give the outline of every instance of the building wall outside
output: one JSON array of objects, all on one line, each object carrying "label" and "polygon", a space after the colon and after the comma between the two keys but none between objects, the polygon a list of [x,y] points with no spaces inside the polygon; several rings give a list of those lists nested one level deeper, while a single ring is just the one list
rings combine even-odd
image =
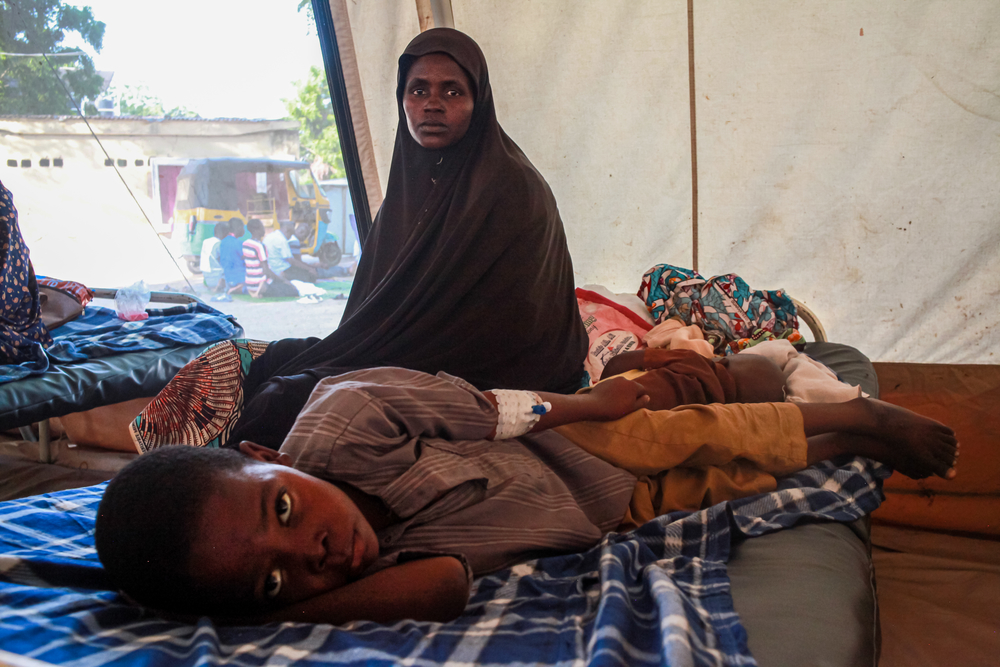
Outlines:
[{"label": "building wall outside", "polygon": [[[298,125],[297,121],[221,119],[216,120],[104,118],[87,118],[101,144],[95,140],[83,119],[67,117],[5,117],[0,118],[0,180],[13,193],[22,229],[38,273],[79,280],[96,285],[128,284],[140,278],[155,282],[175,279],[178,270],[160,241],[171,247],[169,221],[162,219],[159,202],[154,200],[152,161],[210,157],[263,157],[279,159],[299,159]],[[106,260],[78,266],[80,255]],[[105,165],[109,157],[114,166]]]}]

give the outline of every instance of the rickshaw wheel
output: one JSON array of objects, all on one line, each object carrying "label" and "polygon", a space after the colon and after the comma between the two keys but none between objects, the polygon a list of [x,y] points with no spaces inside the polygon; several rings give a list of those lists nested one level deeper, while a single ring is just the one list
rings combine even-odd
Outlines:
[{"label": "rickshaw wheel", "polygon": [[200,275],[202,272],[200,268],[200,259],[196,257],[188,257],[186,260],[188,269],[194,274]]},{"label": "rickshaw wheel", "polygon": [[318,256],[319,260],[324,264],[330,266],[336,266],[340,261],[342,257],[342,251],[338,243],[336,241],[323,243],[319,249]]}]

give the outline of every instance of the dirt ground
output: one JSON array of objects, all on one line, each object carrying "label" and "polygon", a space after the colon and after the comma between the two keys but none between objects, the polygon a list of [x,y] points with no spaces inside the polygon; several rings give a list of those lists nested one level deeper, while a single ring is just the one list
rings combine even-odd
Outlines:
[{"label": "dirt ground", "polygon": [[[201,276],[187,274],[188,281],[180,279],[165,283],[149,284],[149,289],[153,291],[169,291],[191,293],[193,287],[196,295],[209,305],[222,312],[236,316],[238,323],[244,328],[245,337],[261,340],[273,340],[292,337],[325,337],[338,326],[344,311],[353,277],[345,277],[319,283],[327,292],[319,303],[298,303],[295,298],[273,299],[255,299],[246,295],[236,295],[231,302],[212,301],[213,294],[204,286]],[[102,302],[98,305],[114,308],[114,302]],[[351,259],[345,259],[344,266],[350,266]]]},{"label": "dirt ground", "polygon": [[266,303],[238,300],[228,303],[207,302],[212,306],[223,312],[235,315],[240,325],[244,328],[246,337],[261,340],[272,340],[291,337],[325,337],[339,325],[346,303],[346,294],[344,298],[326,297],[318,304],[298,304],[294,300]]}]

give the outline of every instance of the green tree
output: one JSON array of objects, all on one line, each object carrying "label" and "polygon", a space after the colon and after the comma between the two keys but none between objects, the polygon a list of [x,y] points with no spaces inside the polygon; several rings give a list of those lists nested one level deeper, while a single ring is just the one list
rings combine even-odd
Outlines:
[{"label": "green tree", "polygon": [[81,107],[86,98],[95,99],[101,90],[104,80],[95,70],[92,59],[85,54],[58,56],[78,50],[63,45],[68,33],[75,33],[98,53],[101,49],[106,24],[95,19],[89,7],[74,7],[57,0],[0,0],[0,54],[46,54],[49,61],[39,56],[0,55],[0,113],[53,115],[75,113],[75,105],[67,97],[66,88]]},{"label": "green tree", "polygon": [[297,95],[293,100],[283,99],[289,118],[298,121],[300,125],[299,132],[300,146],[305,158],[312,162],[318,178],[341,177],[345,175],[342,153],[330,95],[324,71],[318,67],[312,66],[307,80],[296,82]]},{"label": "green tree", "polygon": [[113,86],[110,92],[118,97],[121,115],[126,116],[175,118],[200,118],[199,114],[184,107],[180,106],[165,110],[162,100],[150,92],[146,86],[125,84],[118,86]]},{"label": "green tree", "polygon": [[312,0],[300,0],[297,7],[297,12],[305,12],[311,34],[315,34],[315,20],[312,3]]}]

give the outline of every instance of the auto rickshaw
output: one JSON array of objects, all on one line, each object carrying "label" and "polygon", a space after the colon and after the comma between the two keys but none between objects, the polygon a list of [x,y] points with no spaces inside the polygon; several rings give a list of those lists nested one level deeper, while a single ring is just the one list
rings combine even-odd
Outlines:
[{"label": "auto rickshaw", "polygon": [[236,220],[246,223],[250,218],[261,219],[266,229],[277,229],[284,220],[307,224],[312,228],[301,249],[304,254],[314,255],[325,265],[336,265],[341,260],[342,248],[335,234],[328,230],[330,223],[330,203],[318,186],[307,162],[256,158],[208,158],[190,160],[178,174],[173,221],[185,225],[182,241],[182,255],[192,273],[199,273],[200,252],[204,240],[213,236],[215,223]]}]

